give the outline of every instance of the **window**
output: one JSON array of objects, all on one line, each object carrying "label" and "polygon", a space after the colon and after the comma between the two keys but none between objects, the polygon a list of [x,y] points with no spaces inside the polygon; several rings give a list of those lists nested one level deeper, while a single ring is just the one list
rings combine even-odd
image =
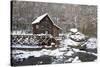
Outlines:
[{"label": "window", "polygon": [[36,25],[36,29],[39,29],[39,25]]},{"label": "window", "polygon": [[48,34],[48,31],[45,31],[45,34]]}]

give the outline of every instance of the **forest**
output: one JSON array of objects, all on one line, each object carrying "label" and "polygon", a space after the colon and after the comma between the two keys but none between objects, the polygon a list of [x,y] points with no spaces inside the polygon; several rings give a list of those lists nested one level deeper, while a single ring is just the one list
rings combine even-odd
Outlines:
[{"label": "forest", "polygon": [[35,19],[41,15],[45,14],[43,13],[48,13],[51,17],[51,18],[58,26],[62,28],[62,33],[66,33],[69,32],[70,27],[71,28],[76,28],[80,31],[86,35],[91,36],[95,36],[96,38],[97,34],[97,6],[95,5],[84,5],[72,4],[68,4],[54,3],[38,2],[33,2],[17,1],[12,1],[11,4],[12,9],[10,10],[12,10],[11,14],[12,12],[11,22],[12,20],[11,27],[11,31],[22,30],[20,31],[25,31],[29,33],[32,33],[32,24],[31,24]]}]

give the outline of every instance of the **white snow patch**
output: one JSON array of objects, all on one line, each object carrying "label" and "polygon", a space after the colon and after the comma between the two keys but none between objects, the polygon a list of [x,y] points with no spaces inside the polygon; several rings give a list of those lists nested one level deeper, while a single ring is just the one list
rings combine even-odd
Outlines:
[{"label": "white snow patch", "polygon": [[38,51],[32,51],[34,52],[30,52],[30,55],[35,57],[39,57],[43,55]]},{"label": "white snow patch", "polygon": [[80,61],[78,56],[77,56],[73,59],[72,63],[81,62],[81,59]]},{"label": "white snow patch", "polygon": [[64,62],[70,62],[74,59],[73,58],[69,58],[69,59]]},{"label": "white snow patch", "polygon": [[56,56],[57,57],[63,55],[64,52],[60,52],[59,49],[57,49],[53,50],[50,54],[50,56]]},{"label": "white snow patch", "polygon": [[23,61],[21,60],[26,59],[31,55],[25,51],[19,50],[15,50],[13,51],[12,52],[12,57],[18,61]]},{"label": "white snow patch", "polygon": [[59,51],[62,52],[67,51],[67,48],[65,47],[61,48],[59,48]]},{"label": "white snow patch", "polygon": [[42,48],[42,46],[31,46],[25,45],[15,44],[17,45],[12,45],[13,48]]},{"label": "white snow patch", "polygon": [[78,32],[72,35],[70,33],[69,37],[76,41],[85,40],[85,35],[80,32]]},{"label": "white snow patch", "polygon": [[11,35],[34,35],[31,33],[27,33],[26,31],[20,30],[16,30],[18,31],[12,31]]},{"label": "white snow patch", "polygon": [[73,48],[73,51],[77,52],[81,52],[79,51],[81,50]]},{"label": "white snow patch", "polygon": [[33,24],[38,23],[47,15],[49,14],[46,13],[40,16],[33,22],[31,23]]},{"label": "white snow patch", "polygon": [[71,28],[70,31],[71,32],[75,33],[78,32],[78,29],[74,28]]},{"label": "white snow patch", "polygon": [[71,56],[75,53],[72,51],[68,51],[68,52],[63,55],[65,56]]},{"label": "white snow patch", "polygon": [[43,49],[39,52],[43,55],[49,55],[51,52],[51,50]]},{"label": "white snow patch", "polygon": [[65,39],[63,43],[61,44],[65,44],[64,45],[66,48],[68,45],[77,46],[81,43],[80,42],[76,42],[70,39]]},{"label": "white snow patch", "polygon": [[87,48],[92,49],[98,48],[97,47],[97,39],[95,38],[89,38],[91,39],[87,39],[89,40],[85,43]]}]

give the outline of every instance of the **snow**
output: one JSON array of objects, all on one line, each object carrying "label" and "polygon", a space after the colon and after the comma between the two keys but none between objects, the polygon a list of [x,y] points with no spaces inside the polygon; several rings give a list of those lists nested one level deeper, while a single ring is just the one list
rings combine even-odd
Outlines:
[{"label": "snow", "polygon": [[81,59],[80,61],[78,56],[77,56],[73,59],[72,63],[82,62],[81,61]]},{"label": "snow", "polygon": [[23,61],[21,60],[25,58],[26,59],[30,56],[27,52],[19,50],[15,50],[11,53],[14,54],[12,56],[15,60],[19,61]]},{"label": "snow", "polygon": [[72,51],[68,51],[68,52],[63,55],[65,56],[71,56],[75,53]]},{"label": "snow", "polygon": [[60,52],[59,49],[57,49],[53,50],[50,54],[50,56],[54,56],[59,57],[61,54],[62,56],[64,52]]},{"label": "snow", "polygon": [[70,31],[71,32],[75,33],[79,31],[75,28],[71,28]]},{"label": "snow", "polygon": [[34,36],[53,36],[50,34],[46,34],[43,33],[39,34],[34,34]]},{"label": "snow", "polygon": [[80,60],[78,55],[77,57],[77,52],[85,53],[90,54],[97,56],[95,53],[88,52],[79,50],[80,49],[70,48],[66,47],[68,48],[62,47],[60,48],[59,48],[52,50],[48,49],[44,49],[37,51],[31,51],[17,50],[12,50],[12,56],[15,60],[19,61],[23,61],[23,59],[27,59],[31,56],[39,58],[40,57],[45,55],[48,56],[56,57],[57,58],[52,60],[54,60],[52,63],[52,64],[57,63],[61,63],[74,62],[72,63],[77,62],[81,62],[81,60]]},{"label": "snow", "polygon": [[55,26],[60,29],[61,29],[59,26],[53,23],[54,25]]},{"label": "snow", "polygon": [[69,59],[64,62],[70,62],[74,59],[73,58],[69,58]]},{"label": "snow", "polygon": [[93,38],[89,38],[87,42],[85,43],[87,48],[90,49],[96,49],[97,47],[97,39],[92,37]]},{"label": "snow", "polygon": [[81,41],[85,40],[85,35],[80,32],[76,32],[75,34],[70,34],[69,37],[74,40],[77,41]]},{"label": "snow", "polygon": [[51,50],[43,49],[39,52],[43,55],[49,55],[51,52]]},{"label": "snow", "polygon": [[52,46],[56,44],[52,42],[51,43]]},{"label": "snow", "polygon": [[31,33],[26,33],[26,31],[20,30],[16,31],[12,31],[11,35],[34,35]]},{"label": "snow", "polygon": [[65,35],[65,39],[64,39],[60,41],[61,45],[65,46],[63,47],[68,47],[68,45],[73,46],[77,46],[81,44],[81,43],[85,41],[85,35],[80,32],[76,32],[75,34],[69,33]]},{"label": "snow", "polygon": [[34,24],[39,23],[47,14],[48,16],[48,13],[46,13],[40,16],[33,22],[31,23]]},{"label": "snow", "polygon": [[69,34],[68,32],[67,37],[73,40],[78,42],[83,41],[86,39],[86,36],[80,32],[79,33],[78,29],[74,28],[71,28]]},{"label": "snow", "polygon": [[80,42],[76,42],[70,39],[65,39],[63,43],[61,44],[64,44],[65,48],[66,47],[69,45],[73,46],[77,46],[81,43]]},{"label": "snow", "polygon": [[17,50],[13,50],[12,55],[13,53],[13,58],[15,59],[19,59],[19,58],[23,59],[23,58],[27,59],[29,56],[40,57],[42,54],[40,52],[36,51],[27,51]]},{"label": "snow", "polygon": [[73,48],[73,51],[77,52],[81,52],[79,51],[81,50]]},{"label": "snow", "polygon": [[[94,37],[90,37],[88,40],[84,41],[78,41],[84,39],[85,39],[85,35],[80,32],[76,32],[75,34],[67,33],[69,34],[64,34],[65,38],[63,38],[60,42],[60,47],[57,48],[52,50],[50,49],[43,49],[36,51],[32,51],[18,50],[12,50],[12,55],[13,59],[17,60],[18,61],[23,61],[23,59],[27,59],[31,56],[39,58],[39,57],[47,55],[46,56],[56,57],[55,58],[57,59],[53,59],[54,61],[53,60],[52,64],[57,63],[63,63],[74,62],[72,63],[77,62],[81,62],[81,60],[80,60],[78,55],[76,54],[80,52],[80,53],[91,54],[97,56],[97,55],[96,53],[84,51],[77,48],[73,48],[69,47],[69,45],[72,46],[77,46],[81,44],[84,45],[86,45],[86,48],[89,49],[96,49],[97,47],[97,39]],[[38,46],[34,44],[30,45],[25,45],[23,44],[25,43],[28,44],[29,42],[29,38],[30,40],[30,42],[34,43],[35,42],[36,42],[34,39],[27,37],[24,39],[22,38],[24,37],[19,38],[19,39],[16,37],[15,37],[17,41],[22,43],[21,40],[24,40],[23,42],[25,42],[22,44],[16,44],[12,45],[12,48],[30,48],[28,49],[33,48],[33,49],[36,48],[42,48],[42,46]],[[51,47],[52,49],[52,46],[44,46],[47,48]],[[47,34],[38,34],[41,36],[42,36]],[[55,45],[55,43],[52,43],[50,44]],[[41,63],[43,62],[41,61],[40,61]]]},{"label": "snow", "polygon": [[66,51],[68,49],[65,47],[61,48],[59,48],[59,51],[62,52]]},{"label": "snow", "polygon": [[[51,50],[43,49],[39,51],[27,51],[17,50],[13,50],[12,55],[13,53],[14,57],[13,55],[14,59],[22,58],[26,58],[26,59],[30,56],[39,57],[45,55],[51,56],[55,56],[57,58],[61,56],[64,56],[62,55],[66,52],[62,52],[58,50],[60,49]],[[69,51],[68,50],[68,54],[65,54],[69,56],[70,54],[70,57],[73,52]],[[67,50],[67,49],[66,48],[66,50]],[[15,54],[16,54],[16,55],[15,56]]]},{"label": "snow", "polygon": [[13,48],[42,48],[42,46],[31,46],[25,45],[15,44],[17,45],[12,45]]},{"label": "snow", "polygon": [[30,52],[30,55],[35,57],[39,57],[43,55],[41,53],[37,51],[32,51],[34,52]]},{"label": "snow", "polygon": [[86,48],[89,49],[96,49],[97,47],[97,39],[95,37],[91,37],[88,39],[86,39],[86,36],[80,32],[76,32],[75,34],[70,33],[66,34],[67,38],[66,38],[60,42],[64,47],[68,47],[69,45],[72,46],[80,46],[78,45],[82,46],[86,45]]}]

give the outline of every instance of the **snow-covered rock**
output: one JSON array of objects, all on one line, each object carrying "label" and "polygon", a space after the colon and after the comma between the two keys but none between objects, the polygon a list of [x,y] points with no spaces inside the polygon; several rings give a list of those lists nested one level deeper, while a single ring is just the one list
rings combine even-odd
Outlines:
[{"label": "snow-covered rock", "polygon": [[67,51],[67,48],[65,47],[61,48],[59,48],[60,53],[61,52],[63,52]]},{"label": "snow-covered rock", "polygon": [[72,28],[71,27],[70,32],[74,33],[78,32],[78,29],[74,28]]},{"label": "snow-covered rock", "polygon": [[68,63],[73,62],[71,61],[75,58],[70,58],[68,59],[63,62]]},{"label": "snow-covered rock", "polygon": [[75,53],[73,51],[69,51],[65,53],[64,52],[64,56],[71,56]]},{"label": "snow-covered rock", "polygon": [[23,61],[23,59],[26,59],[30,56],[27,52],[19,50],[14,50],[12,53],[13,60],[14,59],[18,61]]},{"label": "snow-covered rock", "polygon": [[41,52],[39,51],[32,51],[34,52],[30,52],[30,56],[38,57],[42,56]]},{"label": "snow-covered rock", "polygon": [[60,52],[59,49],[54,49],[56,50],[52,50],[52,53],[51,51],[50,56],[54,56],[57,57],[62,56],[64,52]]},{"label": "snow-covered rock", "polygon": [[72,63],[81,62],[81,61],[77,55],[73,60]]},{"label": "snow-covered rock", "polygon": [[74,34],[70,34],[69,37],[69,38],[73,40],[73,41],[80,42],[85,40],[85,35],[80,32],[78,32]]},{"label": "snow-covered rock", "polygon": [[80,52],[80,50],[78,49],[72,48],[74,52]]},{"label": "snow-covered rock", "polygon": [[97,39],[95,38],[89,38],[87,42],[85,44],[87,49],[96,49],[97,47]]},{"label": "snow-covered rock", "polygon": [[49,55],[51,52],[51,50],[43,49],[39,52],[43,55]]},{"label": "snow-covered rock", "polygon": [[78,46],[80,43],[81,42],[76,42],[72,40],[69,38],[70,39],[65,39],[63,43],[61,44],[64,44],[64,47],[68,47],[68,45],[74,46]]}]

